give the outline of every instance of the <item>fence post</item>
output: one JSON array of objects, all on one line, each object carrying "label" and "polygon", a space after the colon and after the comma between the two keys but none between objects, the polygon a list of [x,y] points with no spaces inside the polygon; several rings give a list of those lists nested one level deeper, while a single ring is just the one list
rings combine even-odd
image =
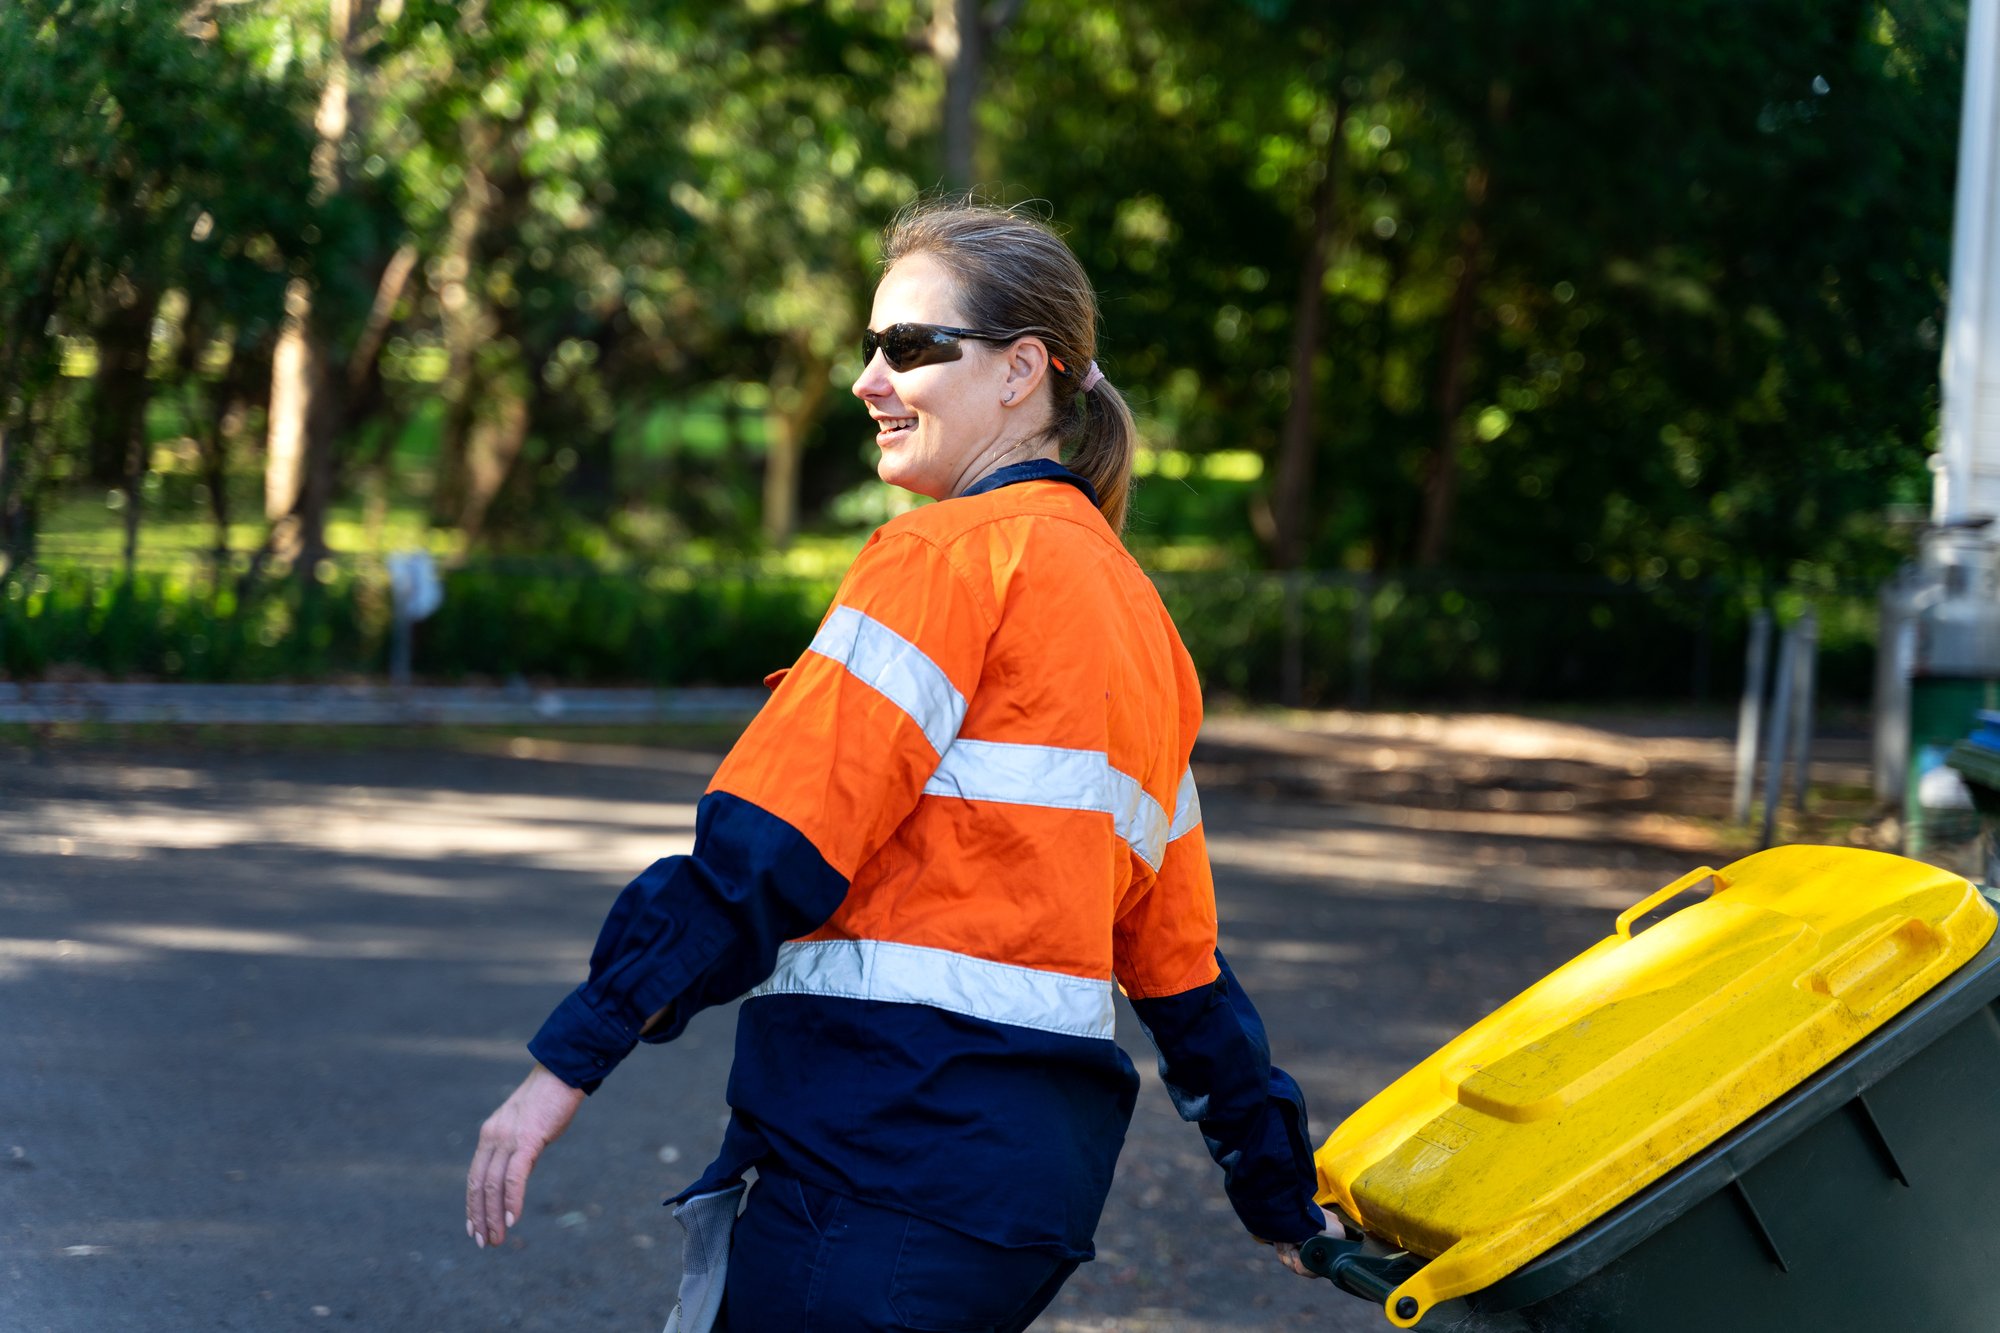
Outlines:
[{"label": "fence post", "polygon": [[1815,611],[1807,609],[1792,630],[1799,636],[1799,646],[1794,663],[1795,687],[1791,724],[1793,732],[1794,809],[1803,815],[1808,807],[1816,682],[1816,660],[1819,635]]},{"label": "fence post", "polygon": [[1706,704],[1709,700],[1713,639],[1714,586],[1711,579],[1703,579],[1701,584],[1699,628],[1696,640],[1692,682],[1694,702],[1698,705]]},{"label": "fence post", "polygon": [[1746,649],[1745,676],[1739,714],[1735,761],[1735,779],[1732,802],[1732,821],[1739,824],[1747,822],[1754,780],[1771,629],[1771,616],[1768,609],[1759,609],[1752,616]]},{"label": "fence post", "polygon": [[1357,712],[1370,707],[1373,642],[1372,625],[1372,610],[1374,591],[1374,577],[1372,571],[1362,571],[1353,578],[1354,602],[1351,614],[1349,642],[1350,708]]},{"label": "fence post", "polygon": [[434,559],[426,550],[395,552],[387,557],[393,609],[391,682],[397,689],[408,688],[412,679],[414,625],[434,612],[442,602],[443,590]]},{"label": "fence post", "polygon": [[398,689],[408,688],[412,682],[413,634],[414,621],[398,606],[393,616],[391,671],[391,685]]},{"label": "fence post", "polygon": [[1301,707],[1303,676],[1303,571],[1293,568],[1285,570],[1283,586],[1283,613],[1281,658],[1280,703],[1287,708]]},{"label": "fence post", "polygon": [[1760,849],[1772,846],[1778,807],[1782,799],[1787,745],[1787,732],[1794,694],[1794,680],[1800,643],[1799,627],[1795,625],[1784,633],[1773,683],[1773,697],[1768,715],[1764,749],[1765,755],[1764,787]]}]

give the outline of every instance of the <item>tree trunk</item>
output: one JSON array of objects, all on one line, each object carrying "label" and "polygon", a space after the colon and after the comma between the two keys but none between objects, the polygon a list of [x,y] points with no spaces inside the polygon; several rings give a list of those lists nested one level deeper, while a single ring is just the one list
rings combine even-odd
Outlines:
[{"label": "tree trunk", "polygon": [[134,453],[143,448],[146,410],[150,396],[149,367],[152,326],[160,300],[158,287],[119,277],[110,296],[110,305],[93,333],[99,359],[93,387],[89,465],[89,480],[100,485],[123,487],[129,483]]},{"label": "tree trunk", "polygon": [[208,413],[200,440],[202,473],[207,491],[213,534],[211,553],[213,583],[219,588],[223,571],[230,557],[230,505],[228,491],[228,421],[232,403],[226,392],[219,389],[211,395]]},{"label": "tree trunk", "polygon": [[[490,329],[494,347],[475,358],[465,451],[464,486],[459,510],[453,517],[469,543],[480,541],[491,521],[505,516],[495,513],[495,504],[516,474],[538,412],[545,420],[549,414],[546,370],[558,339],[536,355],[528,352],[520,308],[518,304],[495,307],[484,322]],[[499,218],[505,224],[511,215],[502,207]],[[517,516],[528,508],[527,504],[512,506]],[[504,202],[505,190],[498,190],[495,199]]]},{"label": "tree trunk", "polygon": [[211,509],[214,503],[213,489],[217,470],[214,461],[216,442],[210,437],[219,434],[219,415],[214,402],[238,361],[234,354],[215,382],[205,386],[200,377],[201,355],[209,336],[204,324],[206,313],[202,301],[194,291],[189,290],[181,322],[180,337],[175,359],[175,381],[182,391],[184,409],[197,447],[199,466],[204,485],[209,488]]},{"label": "tree trunk", "polygon": [[[576,464],[562,476],[561,496],[573,511],[592,521],[601,522],[608,518],[616,503],[615,414],[608,421],[600,419],[584,420],[585,414],[572,409],[568,416],[576,423],[570,445],[576,453]],[[608,366],[615,359],[624,336],[623,321],[608,321],[595,335],[599,366]],[[735,411],[733,396],[726,411]]]},{"label": "tree trunk", "polygon": [[324,550],[324,518],[336,420],[333,388],[327,372],[328,353],[322,333],[314,326],[311,287],[302,279],[293,280],[286,295],[287,317],[273,355],[265,485],[265,516],[272,525],[272,551],[291,562],[316,561]]},{"label": "tree trunk", "polygon": [[490,508],[519,460],[527,439],[530,414],[528,398],[516,373],[494,377],[483,385],[481,410],[467,440],[464,501],[456,521],[470,545],[481,538]]},{"label": "tree trunk", "polygon": [[[1389,438],[1391,432],[1400,433],[1400,425],[1387,410],[1388,374],[1396,334],[1395,301],[1408,272],[1407,251],[1394,247],[1387,254],[1387,273],[1374,318],[1374,357],[1366,372],[1368,417],[1356,423],[1363,438]],[[1406,548],[1410,515],[1399,506],[1370,505],[1368,567],[1374,574],[1386,574]]]},{"label": "tree trunk", "polygon": [[470,450],[482,377],[479,360],[496,335],[493,321],[471,280],[476,267],[481,234],[497,199],[486,167],[498,135],[490,124],[475,121],[465,127],[466,164],[464,185],[451,210],[445,242],[436,268],[437,290],[448,359],[444,384],[447,408],[442,426],[430,509],[433,524],[454,524],[466,510],[470,492]]},{"label": "tree trunk", "polygon": [[376,282],[375,313],[345,361],[338,359],[315,319],[311,288],[302,280],[293,281],[287,295],[287,321],[273,353],[266,470],[266,518],[272,523],[271,552],[295,563],[315,563],[326,554],[325,520],[339,481],[338,443],[348,426],[380,405],[379,361],[392,311],[414,267],[414,253],[404,246],[386,260]]},{"label": "tree trunk", "polygon": [[[285,324],[273,356],[267,451],[266,516],[273,528],[251,572],[260,570],[266,553],[285,557],[297,568],[310,570],[325,553],[325,519],[332,498],[338,438],[346,422],[337,367],[346,368],[315,306],[313,286],[299,278],[287,287]],[[328,0],[331,58],[315,121],[318,138],[311,161],[315,195],[322,201],[345,189],[341,148],[366,106],[351,90],[352,60],[374,21],[377,0]]]},{"label": "tree trunk", "polygon": [[31,416],[24,416],[10,428],[0,418],[0,579],[34,560],[38,523],[38,497],[33,474],[33,464],[38,432]]},{"label": "tree trunk", "polygon": [[152,326],[162,295],[157,285],[120,276],[111,294],[111,306],[96,330],[99,363],[94,383],[91,420],[90,479],[115,484],[123,495],[123,561],[125,577],[130,579],[134,566],[144,478],[151,467],[146,417],[152,391],[149,376]]},{"label": "tree trunk", "polygon": [[0,575],[33,561],[37,539],[42,436],[41,423],[52,410],[60,391],[60,360],[46,327],[64,293],[72,288],[82,251],[74,243],[49,260],[31,294],[19,303],[16,323],[0,332]]},{"label": "tree trunk", "polygon": [[213,530],[211,554],[213,582],[219,587],[230,555],[231,503],[229,493],[230,444],[239,430],[244,410],[254,401],[260,383],[268,385],[272,379],[270,343],[261,339],[249,344],[236,332],[231,339],[230,359],[221,376],[207,390],[198,445]]},{"label": "tree trunk", "polygon": [[19,496],[24,489],[21,484],[23,446],[26,442],[24,430],[18,429],[10,430],[6,414],[0,414],[0,584],[16,566],[14,533]]},{"label": "tree trunk", "polygon": [[283,522],[294,509],[302,484],[307,428],[318,356],[304,326],[310,298],[306,282],[297,278],[288,287],[286,320],[274,350],[267,430],[265,477],[265,518],[274,525]]},{"label": "tree trunk", "polygon": [[1304,558],[1312,488],[1315,445],[1313,436],[1316,383],[1315,369],[1321,336],[1326,266],[1337,205],[1342,143],[1340,127],[1346,116],[1347,102],[1343,94],[1335,99],[1332,130],[1323,160],[1323,174],[1314,195],[1313,217],[1296,299],[1290,371],[1290,398],[1281,437],[1272,515],[1274,564],[1281,569],[1298,569]]},{"label": "tree trunk", "polygon": [[1483,259],[1483,232],[1479,217],[1488,186],[1486,170],[1476,166],[1468,172],[1466,185],[1469,213],[1460,230],[1460,244],[1455,260],[1456,282],[1446,318],[1436,399],[1438,436],[1425,477],[1416,562],[1420,568],[1436,568],[1443,563],[1448,552],[1455,507],[1466,376]]},{"label": "tree trunk", "polygon": [[762,497],[762,529],[767,542],[776,549],[786,549],[795,534],[798,515],[801,461],[805,440],[818,420],[828,388],[828,363],[798,339],[782,357],[775,380]]},{"label": "tree trunk", "polygon": [[944,175],[947,187],[955,191],[968,191],[973,183],[976,142],[976,106],[983,73],[985,31],[978,0],[936,0],[931,43],[945,72],[944,123],[945,156]]}]

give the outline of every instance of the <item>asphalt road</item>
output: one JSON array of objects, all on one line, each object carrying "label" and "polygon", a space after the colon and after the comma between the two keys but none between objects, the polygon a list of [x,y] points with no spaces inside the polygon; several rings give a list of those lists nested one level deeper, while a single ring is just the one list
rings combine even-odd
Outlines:
[{"label": "asphalt road", "polygon": [[[476,1252],[463,1235],[462,1183],[477,1125],[527,1070],[523,1042],[583,971],[599,918],[626,878],[658,856],[685,848],[713,753],[539,741],[477,754],[396,745],[373,751],[93,745],[0,751],[0,1330],[91,1333],[117,1329],[656,1330],[678,1279],[678,1229],[659,1201],[695,1175],[719,1142],[733,1011],[708,1012],[671,1048],[643,1048],[590,1103],[533,1177],[525,1220],[500,1252]],[[1606,932],[1614,910],[1701,860],[1699,839],[1654,809],[1676,780],[1714,785],[1720,741],[1556,728],[1438,730],[1360,719],[1303,733],[1247,722],[1214,726],[1198,758],[1229,956],[1265,1014],[1278,1058],[1306,1087],[1318,1139],[1356,1105],[1489,1008]],[[1381,1329],[1380,1314],[1327,1285],[1287,1275],[1236,1226],[1195,1130],[1176,1119],[1128,1012],[1119,1033],[1146,1080],[1098,1247],[1038,1328],[1052,1330]]]}]

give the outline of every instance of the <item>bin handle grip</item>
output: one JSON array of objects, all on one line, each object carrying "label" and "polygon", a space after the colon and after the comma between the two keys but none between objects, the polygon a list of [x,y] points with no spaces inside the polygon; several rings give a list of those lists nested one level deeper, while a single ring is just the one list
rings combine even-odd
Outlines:
[{"label": "bin handle grip", "polygon": [[1362,1241],[1324,1234],[1307,1240],[1300,1248],[1300,1260],[1309,1268],[1351,1294],[1375,1303],[1386,1302],[1421,1266],[1421,1262],[1405,1252],[1378,1254],[1367,1251]]},{"label": "bin handle grip", "polygon": [[1632,937],[1631,927],[1637,920],[1674,897],[1692,888],[1705,879],[1714,879],[1716,894],[1728,887],[1728,881],[1712,867],[1703,866],[1691,871],[1627,909],[1616,918],[1615,935],[1629,941]]}]

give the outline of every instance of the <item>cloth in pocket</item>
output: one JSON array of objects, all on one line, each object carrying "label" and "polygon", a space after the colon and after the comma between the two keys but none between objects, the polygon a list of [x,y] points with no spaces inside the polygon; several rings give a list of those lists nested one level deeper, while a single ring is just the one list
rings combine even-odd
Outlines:
[{"label": "cloth in pocket", "polygon": [[673,1209],[673,1216],[684,1228],[683,1273],[677,1302],[665,1326],[664,1333],[711,1333],[724,1297],[727,1270],[738,1206],[747,1186],[739,1182],[727,1188],[690,1198]]}]

